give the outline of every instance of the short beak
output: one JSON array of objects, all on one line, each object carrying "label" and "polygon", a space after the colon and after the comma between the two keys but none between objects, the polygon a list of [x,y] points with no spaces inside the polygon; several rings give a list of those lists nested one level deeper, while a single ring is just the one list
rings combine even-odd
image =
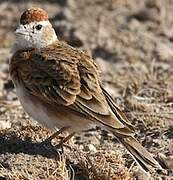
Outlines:
[{"label": "short beak", "polygon": [[16,30],[15,33],[15,34],[28,35],[28,33],[24,27],[23,25],[19,25]]}]

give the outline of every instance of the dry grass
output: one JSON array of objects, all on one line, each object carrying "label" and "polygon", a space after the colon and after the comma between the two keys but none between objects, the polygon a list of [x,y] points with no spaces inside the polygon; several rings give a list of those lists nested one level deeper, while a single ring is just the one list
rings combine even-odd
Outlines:
[{"label": "dry grass", "polygon": [[170,126],[173,119],[173,115],[172,106],[173,101],[171,101],[172,93],[171,89],[172,87],[170,83],[170,76],[166,75],[165,77],[162,73],[164,72],[159,72],[159,68],[161,68],[159,64],[155,64],[155,60],[151,68],[146,72],[144,72],[137,70],[134,71],[130,82],[125,90],[124,95],[124,99],[126,107],[125,107],[127,111],[129,110],[133,110],[132,115],[138,118],[142,119],[146,126],[164,127],[168,127]]},{"label": "dry grass", "polygon": [[[14,131],[14,129],[1,131],[0,138],[1,145],[0,146],[1,150],[0,152],[1,156],[0,165],[0,176],[9,179],[21,180],[22,179],[50,179],[67,180],[71,178],[74,179],[86,179],[96,180],[101,179],[105,180],[110,179],[117,180],[121,179],[124,180],[128,180],[132,179],[132,176],[126,167],[124,161],[118,152],[110,151],[104,151],[102,150],[94,153],[92,152],[86,152],[78,150],[78,146],[72,145],[72,149],[65,149],[65,153],[62,155],[59,150],[55,151],[49,147],[42,147],[44,146],[35,140],[40,141],[41,138],[48,136],[49,132],[45,129],[39,126],[28,125],[26,126],[21,126]],[[54,142],[58,143],[58,139]]]},{"label": "dry grass", "polygon": [[[10,156],[9,154],[8,158],[8,162],[3,162],[3,164],[1,164],[0,173],[1,177],[4,177],[8,179],[20,180],[23,179],[29,180],[32,179],[50,179],[65,180],[69,179],[69,173],[66,167],[65,158],[61,157],[59,160],[53,159],[44,158],[40,156],[33,156],[20,153],[21,154],[17,154]],[[9,171],[7,167],[2,167],[5,163],[5,166],[9,165]]]},{"label": "dry grass", "polygon": [[[157,173],[152,174],[153,180],[159,178],[168,179],[172,178],[171,169],[173,170],[171,157],[173,153],[172,151],[173,103],[173,88],[172,37],[172,13],[173,3],[169,0],[149,1],[130,0],[92,1],[88,0],[84,1],[76,0],[63,1],[64,5],[58,1],[31,1],[27,2],[8,1],[10,2],[3,1],[0,5],[0,73],[0,123],[2,124],[0,132],[0,178],[19,180],[24,179],[62,179],[66,180],[70,179],[81,180],[128,180],[141,177],[136,172],[136,165],[131,166],[132,160],[122,146],[118,144],[114,137],[101,131],[94,131],[89,135],[90,131],[77,136],[71,150],[65,149],[64,156],[50,148],[41,146],[40,142],[47,138],[52,132],[42,127],[30,119],[24,112],[16,98],[15,92],[11,82],[8,77],[8,58],[10,47],[14,39],[14,30],[17,24],[20,13],[25,9],[31,6],[39,6],[47,10],[60,39],[65,40],[72,45],[89,50],[100,66],[102,73],[102,79],[106,88],[113,96],[120,107],[125,111],[132,123],[136,126],[138,138],[145,147],[156,157],[161,154],[162,160],[168,170],[164,176]],[[95,145],[96,151],[90,152],[86,147],[90,144]],[[59,137],[53,142],[58,143]]]}]

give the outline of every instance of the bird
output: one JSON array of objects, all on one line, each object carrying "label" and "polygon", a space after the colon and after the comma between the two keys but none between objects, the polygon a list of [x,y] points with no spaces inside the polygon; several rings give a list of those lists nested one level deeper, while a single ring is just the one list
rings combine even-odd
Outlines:
[{"label": "bird", "polygon": [[65,142],[77,133],[87,129],[96,125],[113,134],[117,139],[128,151],[139,166],[145,171],[149,171],[150,167],[159,168],[159,164],[146,149],[138,141],[135,137],[135,130],[123,111],[116,105],[113,99],[103,86],[100,77],[99,69],[91,55],[81,49],[72,47],[65,42],[59,40],[53,27],[48,18],[48,14],[45,10],[38,7],[31,7],[23,12],[20,18],[20,22],[15,32],[16,37],[11,52],[9,66],[9,73],[14,84],[19,101],[28,115],[49,129],[56,130],[56,133],[55,133],[47,139],[51,140],[60,133],[64,131],[68,131],[69,135],[62,141]]}]

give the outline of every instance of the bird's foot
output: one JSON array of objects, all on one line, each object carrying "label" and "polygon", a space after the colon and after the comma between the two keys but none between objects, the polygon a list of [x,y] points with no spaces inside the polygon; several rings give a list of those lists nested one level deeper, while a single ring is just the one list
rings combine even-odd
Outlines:
[{"label": "bird's foot", "polygon": [[[67,129],[67,127],[63,127],[65,128],[62,128],[58,131],[56,132],[48,138],[42,142],[41,143],[42,145],[48,149],[50,149],[54,151],[54,152],[58,152],[59,155],[59,153],[63,154],[64,152],[64,147],[66,147],[70,149],[72,148],[68,145],[66,144],[65,144],[70,138],[74,136],[75,133],[72,133],[70,134],[66,137],[61,140],[60,143],[56,144],[58,145],[53,145],[51,141],[57,136],[63,132]],[[59,148],[61,151],[58,151]]]},{"label": "bird's foot", "polygon": [[[62,144],[58,146],[56,144],[55,146],[51,144],[53,143],[51,142],[54,138],[58,136],[69,128],[70,127],[64,127],[62,128],[58,131],[54,133],[49,137],[43,141],[42,140],[41,145],[43,145],[46,149],[50,149],[54,152],[58,152],[59,155],[60,152],[56,150],[59,149],[57,148],[61,149],[61,154],[64,152],[63,149],[63,143],[60,142],[59,144]],[[62,138],[61,142],[63,140]]]}]

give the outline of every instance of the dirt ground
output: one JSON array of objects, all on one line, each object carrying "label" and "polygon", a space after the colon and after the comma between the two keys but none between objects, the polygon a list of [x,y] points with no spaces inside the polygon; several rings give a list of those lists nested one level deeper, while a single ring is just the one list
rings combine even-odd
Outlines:
[{"label": "dirt ground", "polygon": [[[34,180],[38,179],[67,180],[73,179],[78,180],[130,180],[134,179],[143,180],[169,180],[173,179],[173,69],[173,0],[167,0],[65,0],[52,0],[28,1],[16,0],[0,0],[0,116],[0,180]],[[64,40],[73,46],[88,51],[93,57],[99,66],[103,83],[108,92],[114,97],[115,101],[127,115],[132,123],[136,128],[136,137],[153,155],[160,163],[165,170],[151,170],[151,174],[144,174],[133,161],[131,157],[124,148],[112,135],[97,127],[76,135],[74,139],[74,144],[71,142],[68,147],[64,147],[64,154],[40,143],[53,133],[29,118],[20,105],[17,99],[13,85],[8,74],[8,60],[10,49],[14,41],[14,31],[18,24],[20,15],[25,9],[33,6],[44,8],[49,13],[50,19],[55,29],[60,40]],[[57,138],[53,143],[57,143],[59,139]]]}]

